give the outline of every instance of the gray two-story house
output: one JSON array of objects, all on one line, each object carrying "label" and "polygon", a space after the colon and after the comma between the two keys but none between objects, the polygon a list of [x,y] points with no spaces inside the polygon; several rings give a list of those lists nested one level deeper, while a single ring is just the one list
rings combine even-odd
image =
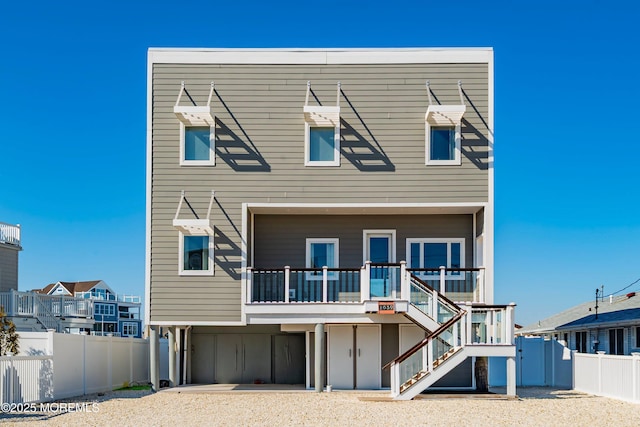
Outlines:
[{"label": "gray two-story house", "polygon": [[319,389],[326,384],[336,389],[375,389],[389,387],[394,397],[408,400],[429,386],[474,387],[473,364],[477,357],[506,357],[510,380],[508,393],[515,393],[515,349],[513,345],[513,305],[494,305],[494,276],[493,53],[491,49],[414,49],[150,49],[148,55],[146,324],[169,329],[171,383],[270,383],[301,384]]}]

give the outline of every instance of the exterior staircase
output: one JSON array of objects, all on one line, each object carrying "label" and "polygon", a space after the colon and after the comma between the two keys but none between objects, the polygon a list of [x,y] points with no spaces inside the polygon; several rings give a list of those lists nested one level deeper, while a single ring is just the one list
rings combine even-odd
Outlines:
[{"label": "exterior staircase", "polygon": [[[458,305],[439,293],[418,277],[407,271],[411,297],[405,316],[427,332],[427,336],[411,348],[385,365],[383,369],[391,368],[391,394],[395,400],[410,400],[442,378],[469,357],[478,356],[515,356],[515,349],[513,343],[513,306],[493,306],[469,303]],[[479,329],[472,332],[472,327]]]}]

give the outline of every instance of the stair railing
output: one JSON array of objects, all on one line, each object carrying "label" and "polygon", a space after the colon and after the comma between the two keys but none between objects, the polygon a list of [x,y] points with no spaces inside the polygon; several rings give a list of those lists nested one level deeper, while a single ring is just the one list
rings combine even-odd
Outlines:
[{"label": "stair railing", "polygon": [[465,318],[469,312],[465,310],[459,310],[455,315],[426,337],[408,350],[385,365],[383,369],[391,368],[391,387],[393,397],[398,396],[422,378],[430,373],[446,359],[450,353],[465,345],[466,340],[465,333]]}]

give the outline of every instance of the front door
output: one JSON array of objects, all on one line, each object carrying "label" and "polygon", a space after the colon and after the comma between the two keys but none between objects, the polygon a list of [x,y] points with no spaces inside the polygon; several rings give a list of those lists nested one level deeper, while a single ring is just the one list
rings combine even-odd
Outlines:
[{"label": "front door", "polygon": [[[386,264],[395,262],[395,230],[364,230],[364,258],[363,262],[369,261],[373,264]],[[396,270],[391,268],[373,265],[371,269],[370,284],[370,295],[372,299],[394,297]]]},{"label": "front door", "polygon": [[334,389],[380,389],[381,372],[380,355],[380,325],[328,325],[328,382]]}]

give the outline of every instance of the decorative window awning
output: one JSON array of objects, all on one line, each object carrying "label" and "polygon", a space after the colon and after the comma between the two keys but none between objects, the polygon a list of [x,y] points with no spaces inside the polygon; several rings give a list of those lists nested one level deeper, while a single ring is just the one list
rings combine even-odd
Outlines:
[{"label": "decorative window awning", "polygon": [[460,99],[460,104],[452,104],[446,105],[432,104],[431,92],[429,82],[427,81],[426,85],[429,99],[429,104],[425,116],[425,121],[434,126],[451,126],[460,125],[463,116],[466,110],[462,93],[461,82],[458,82],[458,88]]},{"label": "decorative window awning", "polygon": [[336,106],[314,106],[308,105],[309,97],[311,90],[311,86],[310,82],[307,82],[307,89],[304,108],[303,109],[305,122],[309,123],[312,126],[319,126],[317,127],[328,126],[335,127],[340,125],[340,108],[339,104],[340,96],[340,91],[341,85],[339,81],[337,84],[337,97]]},{"label": "decorative window awning", "polygon": [[[182,82],[180,91],[174,108],[174,112],[177,118],[186,126],[214,126],[215,122],[215,115],[210,105],[215,86],[213,82],[211,83],[211,87],[206,106],[197,106],[185,88],[185,83]],[[184,106],[180,105],[181,97],[185,92],[194,105],[190,106]]]},{"label": "decorative window awning", "polygon": [[[212,190],[206,217],[205,219],[200,219],[195,211],[185,196],[185,190],[181,191],[181,195],[179,203],[173,223],[173,226],[179,231],[186,235],[214,235],[214,224],[210,219],[210,215],[214,199],[215,199],[215,192]],[[184,201],[185,202],[193,214],[197,218],[193,219],[178,219]]]}]

